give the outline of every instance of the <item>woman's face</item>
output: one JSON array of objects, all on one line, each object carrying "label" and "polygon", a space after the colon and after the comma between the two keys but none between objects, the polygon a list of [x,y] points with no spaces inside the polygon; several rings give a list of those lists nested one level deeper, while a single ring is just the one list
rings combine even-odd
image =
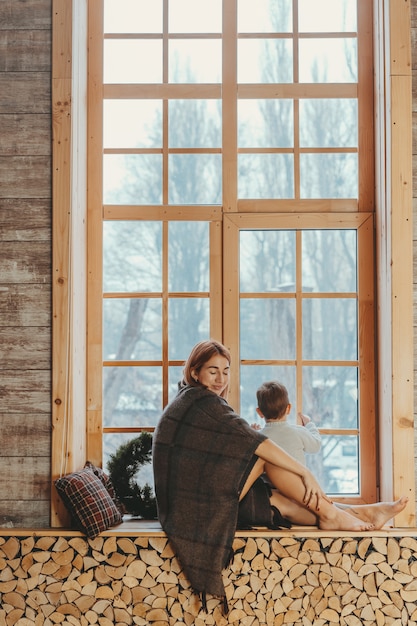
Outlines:
[{"label": "woman's face", "polygon": [[208,360],[202,367],[198,373],[193,371],[192,374],[194,378],[197,378],[200,383],[205,386],[211,391],[219,395],[225,390],[229,382],[230,365],[228,360],[224,357],[220,355],[215,355]]}]

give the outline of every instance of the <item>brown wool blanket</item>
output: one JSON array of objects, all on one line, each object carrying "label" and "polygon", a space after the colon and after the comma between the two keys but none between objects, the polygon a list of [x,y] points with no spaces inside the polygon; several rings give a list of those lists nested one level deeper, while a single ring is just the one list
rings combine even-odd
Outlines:
[{"label": "brown wool blanket", "polygon": [[232,545],[237,524],[239,505],[239,495],[254,461],[254,451],[266,437],[261,433],[252,429],[247,422],[238,416],[224,399],[205,389],[189,386],[180,390],[177,396],[165,410],[153,436],[153,467],[159,520],[175,551],[182,567],[194,591],[204,598],[206,593],[225,599],[222,571],[228,564],[232,553]]}]

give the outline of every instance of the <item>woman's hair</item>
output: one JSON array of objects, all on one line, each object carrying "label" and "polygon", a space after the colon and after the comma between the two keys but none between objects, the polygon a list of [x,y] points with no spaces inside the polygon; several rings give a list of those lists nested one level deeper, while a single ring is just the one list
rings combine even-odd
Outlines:
[{"label": "woman's hair", "polygon": [[284,415],[289,403],[289,398],[287,388],[282,384],[277,381],[270,381],[262,384],[258,389],[256,393],[259,408],[266,420],[271,419],[279,419]]},{"label": "woman's hair", "polygon": [[[211,339],[199,342],[193,347],[183,369],[183,378],[180,385],[182,387],[186,385],[195,386],[202,386],[199,382],[193,379],[192,372],[198,373],[204,364],[214,356],[219,355],[225,357],[230,365],[231,361],[231,356],[229,350],[222,344],[215,340]],[[222,397],[226,398],[228,391],[228,385],[221,395]]]}]

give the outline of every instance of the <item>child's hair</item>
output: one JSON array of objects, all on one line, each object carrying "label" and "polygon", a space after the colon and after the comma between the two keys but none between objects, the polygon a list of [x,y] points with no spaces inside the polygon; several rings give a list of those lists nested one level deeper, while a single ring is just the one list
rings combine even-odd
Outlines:
[{"label": "child's hair", "polygon": [[274,419],[278,419],[284,416],[286,410],[289,404],[289,399],[288,392],[285,386],[277,381],[269,381],[262,384],[258,389],[256,393],[259,408],[266,420]]}]

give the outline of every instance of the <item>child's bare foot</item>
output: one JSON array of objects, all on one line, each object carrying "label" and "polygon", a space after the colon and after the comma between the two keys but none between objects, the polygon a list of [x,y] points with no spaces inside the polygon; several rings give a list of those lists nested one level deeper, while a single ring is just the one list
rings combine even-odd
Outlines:
[{"label": "child's bare foot", "polygon": [[380,529],[392,518],[403,510],[409,501],[409,497],[403,496],[394,502],[385,502],[363,505],[353,506],[349,508],[350,513],[363,520],[364,519],[373,524],[376,530]]},{"label": "child's bare foot", "polygon": [[321,514],[318,525],[320,529],[327,530],[339,530],[362,531],[372,530],[375,528],[373,523],[369,521],[365,521],[356,516],[351,515],[347,510],[343,510],[332,505],[331,504],[328,510],[326,506],[326,514],[323,516],[323,510],[321,510]]}]

